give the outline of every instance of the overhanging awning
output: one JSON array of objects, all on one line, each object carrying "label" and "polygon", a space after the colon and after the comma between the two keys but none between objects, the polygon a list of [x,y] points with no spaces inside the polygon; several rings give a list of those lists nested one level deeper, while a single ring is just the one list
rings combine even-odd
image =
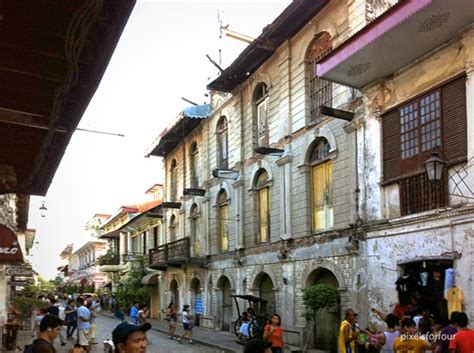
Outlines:
[{"label": "overhanging awning", "polygon": [[401,2],[379,17],[367,26],[343,43],[317,64],[316,73],[320,77],[352,87],[361,88],[376,80],[387,76],[405,67],[458,35],[460,31],[474,21],[474,8],[472,0],[407,0]]},{"label": "overhanging awning", "polygon": [[145,285],[154,285],[158,284],[158,273],[152,273],[146,275],[142,278],[141,283]]},{"label": "overhanging awning", "polygon": [[5,263],[23,263],[23,255],[15,233],[10,229],[4,225],[0,225],[0,264]]},{"label": "overhanging awning", "polygon": [[110,232],[99,235],[99,239],[107,239],[120,238],[120,230],[117,229],[117,230],[110,231]]}]

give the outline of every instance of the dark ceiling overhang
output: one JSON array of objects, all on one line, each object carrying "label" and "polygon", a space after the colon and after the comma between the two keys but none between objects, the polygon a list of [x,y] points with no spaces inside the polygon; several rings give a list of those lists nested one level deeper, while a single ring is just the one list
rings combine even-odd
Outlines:
[{"label": "dark ceiling overhang", "polygon": [[361,88],[378,79],[386,77],[405,67],[459,35],[461,30],[474,22],[474,8],[472,0],[405,0],[396,5],[339,46],[320,61],[317,65],[317,76],[352,87]]},{"label": "dark ceiling overhang", "polygon": [[226,92],[230,92],[237,86],[243,82],[263,64],[267,59],[271,57],[282,43],[292,37],[306,25],[330,0],[294,0],[271,24],[264,28],[262,34],[251,43],[247,47],[231,65],[222,72],[223,73],[206,87],[210,90]]},{"label": "dark ceiling overhang", "polygon": [[118,0],[114,1],[80,0],[63,1],[57,0],[27,0],[23,1],[3,1],[0,5],[0,89],[0,193],[11,193],[45,195],[72,135],[97,88],[135,3],[135,0]]},{"label": "dark ceiling overhang", "polygon": [[110,231],[110,232],[99,235],[98,239],[109,239],[120,238],[120,230],[118,229],[116,230]]}]

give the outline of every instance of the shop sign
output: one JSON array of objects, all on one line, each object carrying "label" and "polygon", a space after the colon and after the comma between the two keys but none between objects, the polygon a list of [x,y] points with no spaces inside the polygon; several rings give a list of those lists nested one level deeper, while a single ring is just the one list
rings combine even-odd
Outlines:
[{"label": "shop sign", "polygon": [[196,297],[196,314],[203,314],[203,299],[202,294],[197,294]]},{"label": "shop sign", "polygon": [[32,276],[33,274],[33,272],[31,268],[15,267],[8,267],[6,271],[6,274],[10,276],[18,275],[21,276]]},{"label": "shop sign", "polygon": [[0,225],[0,263],[19,263],[23,262],[23,256],[15,234],[13,231],[4,225]]}]

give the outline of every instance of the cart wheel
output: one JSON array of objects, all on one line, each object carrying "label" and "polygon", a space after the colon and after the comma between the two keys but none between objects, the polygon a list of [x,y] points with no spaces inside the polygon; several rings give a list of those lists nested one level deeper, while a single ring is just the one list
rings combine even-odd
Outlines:
[{"label": "cart wheel", "polygon": [[263,323],[260,323],[258,319],[254,318],[249,325],[249,337],[252,338],[259,338],[263,337]]},{"label": "cart wheel", "polygon": [[242,324],[242,319],[240,316],[234,323],[233,328],[234,334],[238,337],[240,337],[240,327]]}]

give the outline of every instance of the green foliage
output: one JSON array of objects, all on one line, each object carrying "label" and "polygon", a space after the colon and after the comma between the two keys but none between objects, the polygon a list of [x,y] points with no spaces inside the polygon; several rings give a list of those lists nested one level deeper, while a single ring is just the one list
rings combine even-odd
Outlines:
[{"label": "green foliage", "polygon": [[43,277],[38,277],[39,285],[41,291],[44,292],[49,292],[47,293],[53,292],[57,289],[56,288],[55,284],[42,278]]},{"label": "green foliage", "polygon": [[122,309],[128,311],[133,304],[137,302],[144,304],[148,303],[150,298],[150,291],[149,287],[142,284],[141,279],[147,274],[145,269],[146,267],[146,257],[138,257],[135,261],[131,262],[131,267],[127,277],[121,284],[118,289],[117,294],[118,301]]},{"label": "green foliage", "polygon": [[110,251],[107,252],[107,253],[103,255],[98,258],[99,265],[103,266],[104,265],[119,265],[120,261],[119,253],[118,255],[117,253]]},{"label": "green foliage", "polygon": [[317,284],[305,290],[303,297],[303,302],[306,308],[305,317],[309,321],[315,317],[317,311],[320,309],[326,308],[337,303],[339,301],[340,297],[338,290],[323,284]]},{"label": "green foliage", "polygon": [[41,288],[32,284],[28,284],[30,285],[25,286],[21,292],[21,295],[24,297],[33,298],[37,298],[41,293]]},{"label": "green foliage", "polygon": [[32,314],[33,310],[39,308],[44,308],[48,305],[47,304],[40,300],[23,296],[19,296],[14,298],[13,303],[14,307],[15,307],[20,310],[23,321],[24,320],[28,319]]}]

